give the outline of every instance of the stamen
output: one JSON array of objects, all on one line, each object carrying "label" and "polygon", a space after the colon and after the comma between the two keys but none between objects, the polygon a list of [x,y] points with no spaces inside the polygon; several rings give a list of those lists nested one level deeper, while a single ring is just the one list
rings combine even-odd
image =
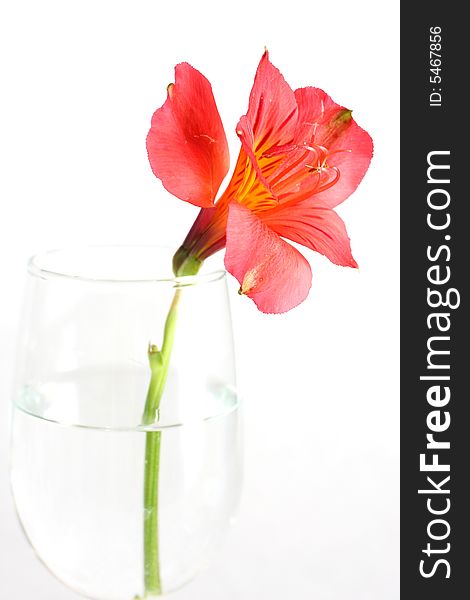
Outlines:
[{"label": "stamen", "polygon": [[[315,147],[309,146],[306,154],[305,152],[300,158],[287,168],[278,176],[272,181],[272,186],[276,185],[276,193],[281,193],[289,189],[292,189],[295,185],[300,183],[313,173],[318,173],[320,177],[325,168],[326,162],[326,155],[322,146]],[[304,163],[308,158],[309,152],[313,152],[313,166]],[[302,164],[303,163],[303,168],[295,172],[295,168]],[[285,175],[294,170],[294,173],[287,177]],[[311,191],[313,191],[317,188],[319,181]]]},{"label": "stamen", "polygon": [[321,190],[320,188],[317,193],[323,192],[329,189],[337,183],[340,178],[340,170],[336,167],[329,167],[328,172],[333,171],[334,171],[335,175],[335,177],[329,182],[323,186],[321,186]]},{"label": "stamen", "polygon": [[298,159],[294,161],[287,167],[283,169],[281,164],[279,168],[279,173],[273,177],[270,181],[271,185],[274,186],[284,178],[294,169],[302,163],[308,156],[309,150],[305,151]]}]

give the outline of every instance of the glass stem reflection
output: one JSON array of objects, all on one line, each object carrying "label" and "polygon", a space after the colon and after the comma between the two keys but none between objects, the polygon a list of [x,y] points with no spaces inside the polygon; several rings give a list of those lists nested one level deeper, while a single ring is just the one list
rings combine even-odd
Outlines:
[{"label": "glass stem reflection", "polygon": [[[161,431],[149,431],[146,435],[145,466],[144,475],[144,598],[161,595],[162,589],[160,566],[159,543],[158,503],[161,435]],[[181,290],[177,288],[165,322],[163,341],[161,351],[154,344],[149,344],[148,353],[151,372],[151,376],[142,420],[144,425],[152,425],[159,420],[160,403],[166,383],[174,340],[178,308]]]}]

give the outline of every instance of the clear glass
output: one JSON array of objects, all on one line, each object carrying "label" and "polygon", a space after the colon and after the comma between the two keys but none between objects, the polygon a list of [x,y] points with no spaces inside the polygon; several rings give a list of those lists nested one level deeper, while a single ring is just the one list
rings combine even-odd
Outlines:
[{"label": "clear glass", "polygon": [[[143,593],[143,498],[145,442],[147,431],[161,430],[161,443],[158,506],[161,581],[164,594],[182,586],[210,561],[223,539],[239,500],[241,480],[239,405],[236,392],[231,322],[224,271],[218,271],[176,279],[171,274],[171,252],[154,247],[98,247],[50,252],[30,260],[16,374],[12,431],[12,488],[18,514],[27,537],[42,561],[59,580],[86,597],[98,600],[130,600]],[[176,288],[181,290],[171,363],[156,425],[141,425],[150,374],[147,352],[149,343],[161,345],[165,321]]]}]

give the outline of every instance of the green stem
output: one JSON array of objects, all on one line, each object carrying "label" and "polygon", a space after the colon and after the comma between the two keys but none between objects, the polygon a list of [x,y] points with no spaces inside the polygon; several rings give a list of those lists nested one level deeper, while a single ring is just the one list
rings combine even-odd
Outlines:
[{"label": "green stem", "polygon": [[[145,468],[144,476],[144,598],[161,595],[162,590],[159,549],[158,497],[160,461],[161,430],[146,432]],[[159,419],[160,404],[167,379],[175,332],[178,306],[181,290],[177,288],[165,324],[163,342],[161,351],[154,345],[149,345],[148,352],[151,374],[145,407],[142,420],[143,425],[151,425],[156,423]]]},{"label": "green stem", "polygon": [[159,547],[158,506],[158,493],[161,431],[147,432],[146,437],[144,496],[144,577],[145,597],[161,595],[162,591],[160,570]]}]

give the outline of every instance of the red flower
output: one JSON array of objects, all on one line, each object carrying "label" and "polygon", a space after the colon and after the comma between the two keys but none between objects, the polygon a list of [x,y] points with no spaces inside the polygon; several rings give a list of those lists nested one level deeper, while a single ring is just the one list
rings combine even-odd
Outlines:
[{"label": "red flower", "polygon": [[354,122],[350,111],[338,105],[322,90],[310,87],[292,91],[278,70],[270,62],[266,51],[258,67],[250,97],[248,111],[240,120],[236,130],[241,142],[241,148],[232,178],[226,189],[215,203],[216,195],[229,166],[227,141],[209,83],[205,77],[185,62],[175,68],[175,84],[169,86],[166,103],[154,113],[147,141],[148,154],[152,170],[170,193],[203,208],[174,259],[175,273],[179,275],[195,273],[204,259],[226,246],[225,266],[240,281],[240,293],[250,296],[262,312],[279,313],[290,310],[305,299],[311,286],[311,271],[308,261],[285,238],[319,252],[338,265],[356,267],[344,223],[333,209],[354,191],[367,171],[374,148],[370,136]]}]

